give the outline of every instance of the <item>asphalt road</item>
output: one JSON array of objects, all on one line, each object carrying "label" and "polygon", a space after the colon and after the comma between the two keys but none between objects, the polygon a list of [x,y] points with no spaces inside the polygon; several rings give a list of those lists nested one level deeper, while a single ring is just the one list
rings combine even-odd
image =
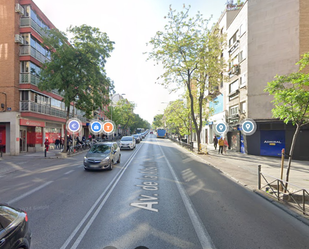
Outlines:
[{"label": "asphalt road", "polygon": [[15,167],[23,167],[23,172],[16,171],[0,177],[0,201],[27,210],[33,235],[32,249],[58,248],[63,249],[69,248],[100,249],[133,249],[138,248],[161,249],[238,248],[309,248],[309,227],[264,199],[228,178],[216,169],[207,165],[197,157],[168,140],[158,139],[151,134],[132,151],[122,151],[121,163],[115,165],[113,171],[92,172],[84,171],[82,164],[83,153],[66,159],[37,159],[27,158],[22,161],[12,162]]}]

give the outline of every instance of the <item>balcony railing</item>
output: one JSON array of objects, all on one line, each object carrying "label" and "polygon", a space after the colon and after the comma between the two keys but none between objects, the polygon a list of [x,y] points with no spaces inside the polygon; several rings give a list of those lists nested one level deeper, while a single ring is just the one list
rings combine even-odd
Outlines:
[{"label": "balcony railing", "polygon": [[[27,73],[20,73],[20,84],[31,84],[35,86],[38,86],[39,80],[39,76],[33,74]],[[58,90],[54,89],[55,90],[51,90],[51,92],[57,95],[62,96],[64,95],[60,94]]]},{"label": "balcony railing", "polygon": [[24,45],[26,46],[20,46],[20,56],[24,56],[28,55],[33,57],[42,63],[44,63],[48,60],[50,59],[48,58],[38,51],[29,45]]},{"label": "balcony railing", "polygon": [[[66,111],[60,110],[56,108],[52,108],[52,107],[46,105],[40,104],[30,101],[21,101],[20,104],[20,112],[31,112],[43,114],[60,118],[64,118],[65,119],[67,114]],[[82,122],[86,122],[87,120],[86,118],[80,115],[77,115],[77,118]],[[70,113],[70,118],[74,117],[71,114]]]},{"label": "balcony railing", "polygon": [[43,28],[42,28],[35,22],[29,17],[22,17],[21,19],[20,26],[23,27],[31,27],[33,29],[43,37],[47,36],[47,34]]}]

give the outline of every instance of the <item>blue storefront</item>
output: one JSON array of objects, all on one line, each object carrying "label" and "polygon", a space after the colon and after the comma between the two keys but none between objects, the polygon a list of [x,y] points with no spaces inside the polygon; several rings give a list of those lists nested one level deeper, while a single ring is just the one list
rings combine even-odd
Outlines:
[{"label": "blue storefront", "polygon": [[278,130],[268,131],[264,130],[260,131],[260,155],[267,156],[281,156],[281,152],[285,147],[285,131],[281,130],[282,131]]}]

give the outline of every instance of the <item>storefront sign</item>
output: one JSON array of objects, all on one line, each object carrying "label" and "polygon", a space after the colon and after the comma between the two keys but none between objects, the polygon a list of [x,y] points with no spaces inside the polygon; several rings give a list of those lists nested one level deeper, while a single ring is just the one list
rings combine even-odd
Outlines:
[{"label": "storefront sign", "polygon": [[43,127],[45,127],[45,122],[41,121],[29,120],[24,119],[20,119],[20,125],[27,126]]},{"label": "storefront sign", "polygon": [[273,131],[266,131],[262,130],[260,133],[260,154],[266,156],[281,156],[281,152],[284,147],[285,149],[285,131],[279,131],[281,130]]}]

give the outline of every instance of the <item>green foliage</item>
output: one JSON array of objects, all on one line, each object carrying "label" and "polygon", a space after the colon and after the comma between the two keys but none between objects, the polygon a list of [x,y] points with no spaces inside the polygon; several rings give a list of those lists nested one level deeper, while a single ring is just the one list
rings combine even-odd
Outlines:
[{"label": "green foliage", "polygon": [[189,134],[190,122],[190,112],[188,108],[186,108],[186,106],[183,100],[177,100],[172,102],[167,106],[167,107],[164,112],[164,115],[166,119],[167,126],[169,127],[169,131],[170,133],[174,133],[182,136],[187,134],[188,135]]},{"label": "green foliage", "polygon": [[[135,120],[135,115],[133,111],[134,111],[135,105],[131,103],[126,99],[122,99],[120,100],[119,100],[114,108],[113,115],[113,120],[117,125],[121,125],[124,129],[126,129],[134,124]],[[115,112],[115,117],[114,115]]]},{"label": "green foliage", "polygon": [[302,126],[309,123],[309,114],[308,110],[309,104],[309,74],[305,74],[300,72],[296,72],[286,76],[276,76],[274,81],[269,82],[265,90],[267,92],[274,96],[274,100],[272,101],[274,104],[274,108],[272,109],[273,117],[278,118],[284,121],[285,123],[292,122],[293,125],[298,125]]},{"label": "green foliage", "polygon": [[72,37],[70,44],[65,34],[55,30],[50,30],[48,36],[44,38],[44,44],[50,51],[51,60],[44,63],[41,70],[39,88],[46,91],[57,90],[62,96],[66,107],[68,108],[72,102],[75,102],[75,106],[79,109],[85,112],[87,117],[91,116],[92,111],[102,107],[108,103],[108,98],[103,97],[108,95],[109,90],[113,87],[113,83],[106,75],[104,67],[107,59],[112,51],[114,43],[110,41],[106,33],[101,33],[99,29],[84,25],[77,27],[70,27],[68,31]]},{"label": "green foliage", "polygon": [[[203,18],[203,15],[198,12],[194,17],[189,17],[190,6],[178,13],[170,8],[168,15],[168,23],[165,27],[165,32],[157,32],[155,37],[150,40],[150,44],[154,47],[149,54],[148,60],[152,60],[159,62],[163,65],[164,73],[158,78],[161,80],[160,84],[164,85],[166,88],[170,88],[174,91],[186,88],[188,92],[189,100],[188,105],[191,109],[191,117],[198,135],[198,143],[200,143],[200,136],[204,112],[203,109],[209,97],[209,94],[217,90],[219,84],[222,79],[222,74],[226,65],[221,56],[222,51],[225,46],[225,37],[216,25],[209,29],[209,20]],[[195,107],[198,114],[196,117],[195,113]]]},{"label": "green foliage", "polygon": [[163,115],[164,114],[157,114],[154,118],[154,120],[152,124],[152,128],[154,129],[161,128],[159,127],[163,128],[164,126],[163,119],[162,121]]},{"label": "green foliage", "polygon": [[286,123],[290,122],[294,125],[296,125],[296,127],[291,144],[289,155],[288,166],[286,176],[286,188],[289,181],[289,174],[293,155],[297,137],[300,131],[301,126],[303,126],[309,123],[309,75],[301,72],[309,63],[309,53],[305,53],[302,57],[298,63],[300,67],[298,72],[287,75],[279,76],[277,75],[273,81],[269,82],[264,91],[274,96],[274,100],[271,102],[274,104],[274,108],[272,109],[273,117],[278,118]]}]

